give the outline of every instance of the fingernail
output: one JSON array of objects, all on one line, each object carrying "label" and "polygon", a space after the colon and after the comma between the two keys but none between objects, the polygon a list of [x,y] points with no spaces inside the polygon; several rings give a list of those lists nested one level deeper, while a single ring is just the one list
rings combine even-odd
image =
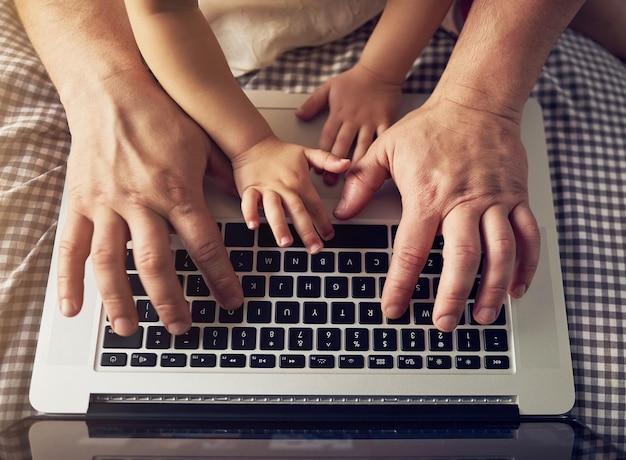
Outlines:
[{"label": "fingernail", "polygon": [[168,332],[169,332],[174,335],[181,335],[185,333],[189,330],[190,326],[188,323],[182,322],[173,322],[175,323],[168,324],[167,327]]},{"label": "fingernail", "polygon": [[521,284],[516,287],[515,288],[511,293],[512,296],[516,298],[518,298],[522,297],[526,293],[527,287],[525,284]]},{"label": "fingernail", "polygon": [[77,311],[73,304],[70,300],[66,299],[65,299],[60,302],[60,307],[61,313],[65,316],[70,317],[76,315]]},{"label": "fingernail", "polygon": [[118,318],[113,321],[112,326],[115,333],[122,336],[128,336],[133,334],[136,330],[136,326],[127,318]]},{"label": "fingernail", "polygon": [[284,247],[288,246],[292,243],[292,239],[288,237],[284,237],[280,239],[279,244],[280,247]]},{"label": "fingernail", "polygon": [[496,317],[496,312],[494,309],[490,308],[482,308],[477,314],[477,321],[483,324],[491,324],[495,321]]},{"label": "fingernail", "polygon": [[311,254],[316,254],[322,251],[323,247],[324,246],[319,244],[315,244],[311,246],[310,250]]},{"label": "fingernail", "polygon": [[222,307],[227,310],[234,310],[241,307],[243,303],[242,299],[233,298],[222,304]]},{"label": "fingernail", "polygon": [[394,306],[390,306],[392,307],[387,307],[384,311],[384,313],[387,318],[394,319],[400,318],[404,313],[404,311],[402,308]]},{"label": "fingernail", "polygon": [[452,315],[446,315],[439,318],[436,323],[436,326],[442,331],[448,332],[453,330],[457,327],[458,323],[458,318]]}]

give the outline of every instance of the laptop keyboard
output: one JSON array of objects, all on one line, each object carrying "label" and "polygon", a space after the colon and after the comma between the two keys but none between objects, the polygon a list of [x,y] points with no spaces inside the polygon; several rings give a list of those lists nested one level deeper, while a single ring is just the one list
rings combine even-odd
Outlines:
[{"label": "laptop keyboard", "polygon": [[289,248],[278,248],[268,225],[263,223],[257,231],[251,231],[241,222],[222,222],[220,226],[234,268],[241,280],[245,298],[243,308],[231,311],[219,308],[192,260],[182,246],[173,247],[176,271],[190,306],[193,324],[185,335],[171,336],[163,326],[142,285],[133,262],[132,249],[128,249],[127,273],[135,298],[140,324],[138,331],[131,337],[121,337],[114,333],[105,317],[102,324],[98,369],[112,371],[171,368],[210,372],[246,369],[309,372],[320,369],[337,372],[362,372],[366,369],[376,372],[454,372],[511,373],[513,367],[510,340],[511,330],[505,307],[493,325],[485,326],[475,323],[472,316],[473,300],[481,278],[478,274],[464,314],[457,329],[450,333],[441,332],[432,325],[432,312],[443,262],[442,256],[443,238],[435,238],[428,261],[417,283],[408,309],[402,318],[391,320],[383,317],[379,305],[397,225],[335,224],[336,235],[319,254],[309,255],[294,231],[295,243]]}]

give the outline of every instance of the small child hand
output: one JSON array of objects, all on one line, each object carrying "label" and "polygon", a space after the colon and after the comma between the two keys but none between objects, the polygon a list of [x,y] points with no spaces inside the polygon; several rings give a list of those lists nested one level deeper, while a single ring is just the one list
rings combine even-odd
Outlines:
[{"label": "small child hand", "polygon": [[311,167],[337,174],[344,172],[349,168],[350,161],[321,150],[307,148],[299,145],[286,143],[271,135],[236,157],[232,162],[235,181],[242,200],[242,213],[249,228],[258,228],[260,221],[258,209],[262,207],[279,247],[287,247],[293,243],[293,237],[289,229],[286,216],[289,216],[297,232],[305,246],[311,253],[318,253],[323,247],[322,239],[327,240],[334,236],[334,231],[325,208],[309,176]]}]

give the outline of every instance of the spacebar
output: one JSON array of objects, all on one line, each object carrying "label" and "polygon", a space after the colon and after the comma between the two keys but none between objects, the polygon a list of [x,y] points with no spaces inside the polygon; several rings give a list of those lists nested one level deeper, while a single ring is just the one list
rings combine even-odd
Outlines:
[{"label": "spacebar", "polygon": [[334,238],[323,243],[326,248],[379,249],[384,249],[388,248],[388,226],[384,225],[352,224],[334,224],[335,235]]}]

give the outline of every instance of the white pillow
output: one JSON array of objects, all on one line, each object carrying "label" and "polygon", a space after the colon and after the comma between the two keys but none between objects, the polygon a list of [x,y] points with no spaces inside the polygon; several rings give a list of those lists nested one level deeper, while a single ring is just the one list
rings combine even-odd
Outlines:
[{"label": "white pillow", "polygon": [[286,51],[297,47],[321,45],[338,39],[351,32],[381,12],[386,0],[199,0],[200,7],[210,24],[222,48],[234,75],[238,76],[253,70],[261,68],[273,62],[277,56]]}]

